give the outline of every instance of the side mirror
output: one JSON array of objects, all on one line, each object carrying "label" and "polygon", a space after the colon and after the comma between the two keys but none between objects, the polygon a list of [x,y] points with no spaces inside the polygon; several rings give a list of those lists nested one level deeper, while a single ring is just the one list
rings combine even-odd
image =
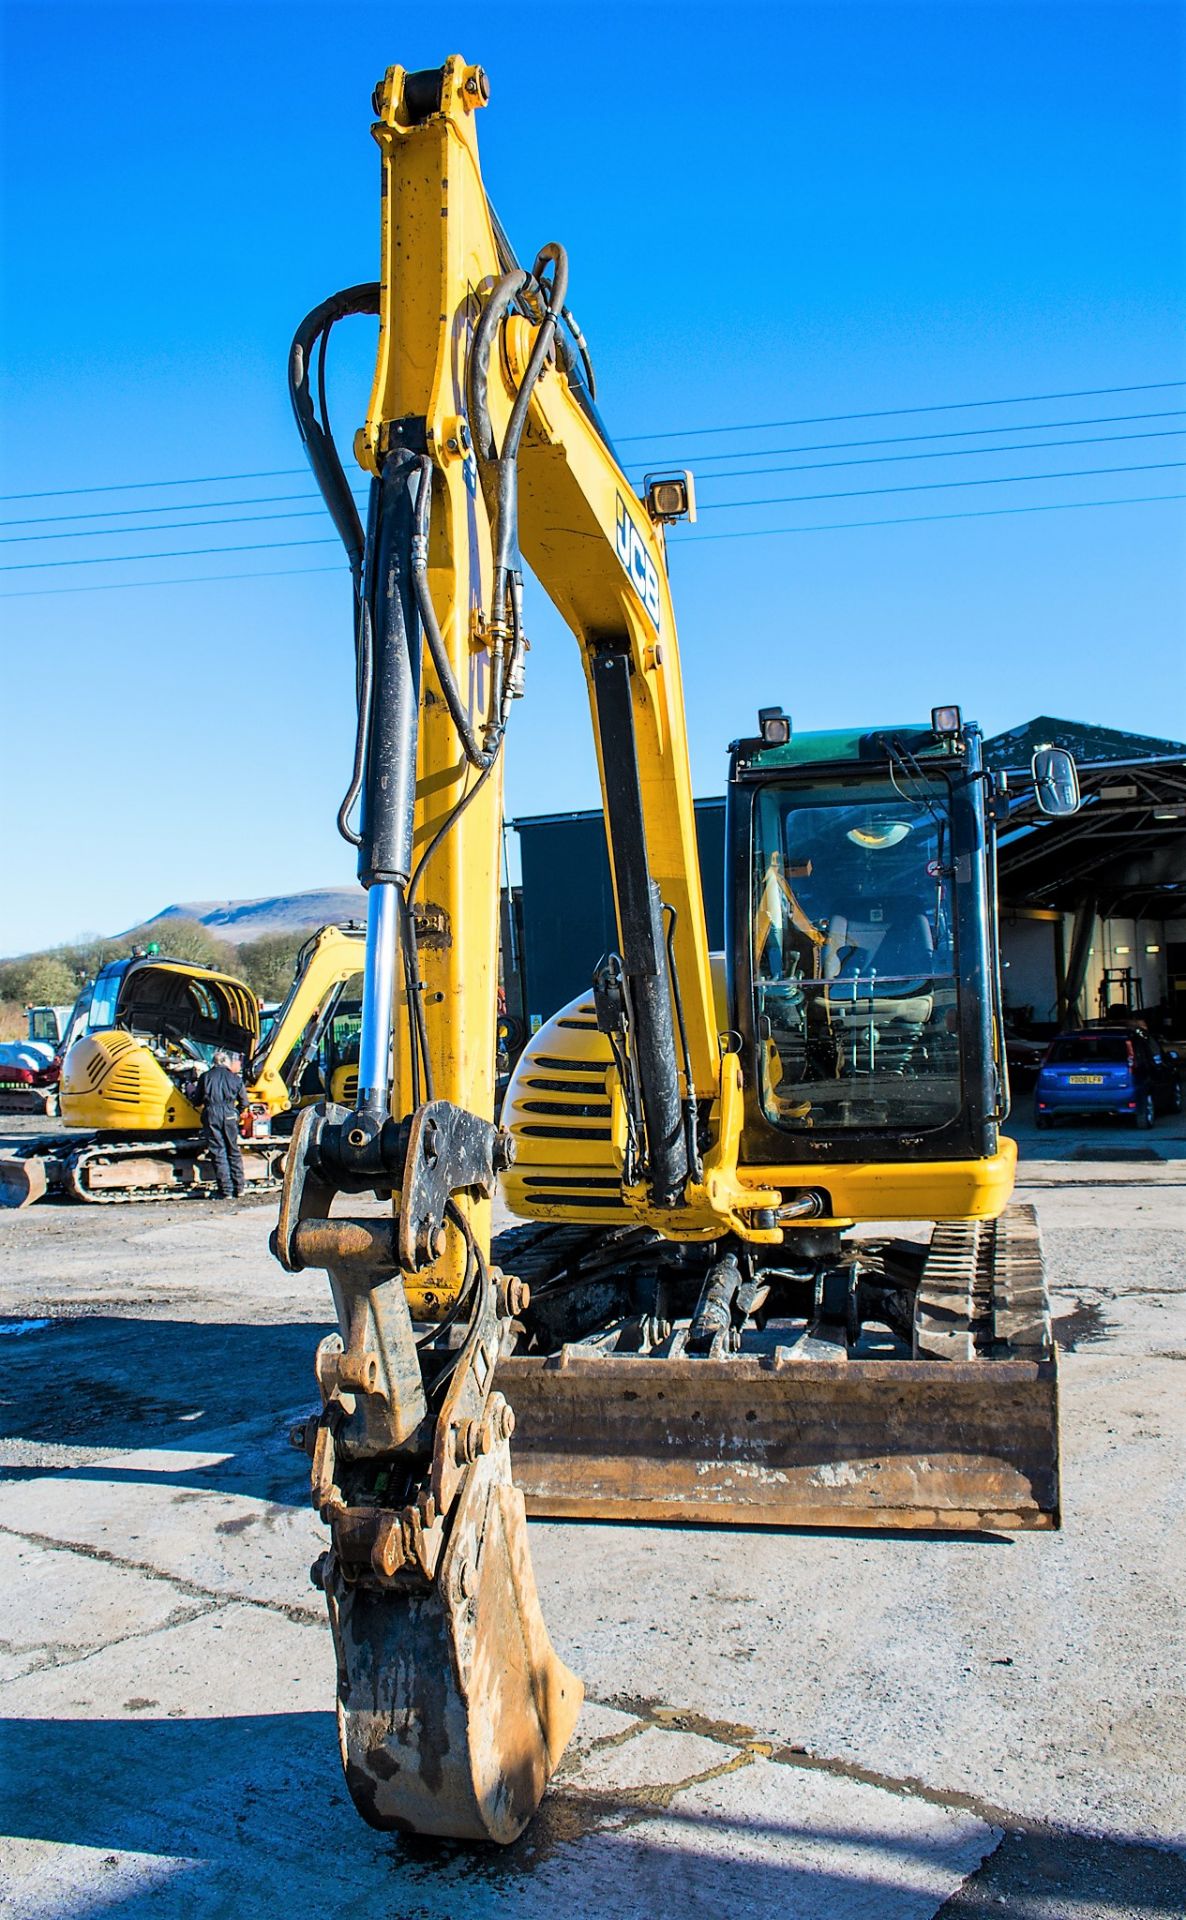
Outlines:
[{"label": "side mirror", "polygon": [[1069,751],[1053,746],[1041,746],[1034,754],[1031,764],[1037,806],[1041,812],[1049,816],[1061,816],[1075,813],[1080,807],[1080,790],[1075,762]]}]

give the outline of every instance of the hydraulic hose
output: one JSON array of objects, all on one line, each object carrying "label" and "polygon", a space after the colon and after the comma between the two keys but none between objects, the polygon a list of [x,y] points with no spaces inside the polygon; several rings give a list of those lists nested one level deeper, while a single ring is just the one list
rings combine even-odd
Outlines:
[{"label": "hydraulic hose", "polygon": [[[354,587],[354,636],[356,667],[357,726],[351,780],[337,814],[338,831],[349,844],[359,848],[362,836],[350,825],[349,817],[362,789],[369,742],[374,663],[372,622],[362,589],[366,542],[358,511],[329,426],[325,381],[326,351],[330,332],[338,320],[356,314],[379,314],[379,283],[364,283],[331,296],[308,314],[297,329],[289,354],[289,389],[298,429],[317,483],[346,551]],[[315,351],[321,419],[317,418],[310,381]]]},{"label": "hydraulic hose", "polygon": [[697,1139],[695,1094],[685,1016],[674,945],[677,916],[675,908],[668,903],[664,903],[663,910],[669,917],[666,935],[666,954],[685,1079],[684,1119],[689,1169],[697,1179],[704,1173]]},{"label": "hydraulic hose", "polygon": [[347,552],[356,585],[361,579],[365,543],[361,521],[333,438],[316,416],[309,377],[316,343],[341,319],[356,314],[379,314],[379,283],[365,283],[339,292],[317,306],[305,317],[294,335],[289,358],[289,388],[296,421],[317,483]]},{"label": "hydraulic hose", "polygon": [[[549,243],[538,253],[532,277],[543,293],[544,311],[524,376],[517,392],[498,459],[497,520],[494,583],[494,606],[500,608],[517,543],[517,505],[516,464],[531,395],[545,364],[567,293],[568,269],[566,251],[557,243]],[[551,281],[545,286],[540,280],[541,268],[550,262],[553,269]]]},{"label": "hydraulic hose", "polygon": [[492,290],[476,324],[467,367],[467,380],[471,434],[480,468],[489,466],[498,456],[488,405],[489,360],[500,323],[515,298],[527,284],[528,276],[523,268],[515,267],[504,273]]},{"label": "hydraulic hose", "polygon": [[432,600],[427,577],[428,547],[433,469],[430,457],[424,455],[420,462],[420,482],[416,501],[411,563],[414,591],[425,638],[447,707],[458,733],[467,761],[480,770],[484,770],[497,754],[497,746],[483,747],[477,738],[454,674]]},{"label": "hydraulic hose", "polygon": [[362,788],[369,738],[369,720],[373,686],[373,641],[370,608],[360,594],[356,604],[356,701],[358,718],[351,780],[336,817],[339,833],[352,846],[361,847],[362,836],[348,822]]}]

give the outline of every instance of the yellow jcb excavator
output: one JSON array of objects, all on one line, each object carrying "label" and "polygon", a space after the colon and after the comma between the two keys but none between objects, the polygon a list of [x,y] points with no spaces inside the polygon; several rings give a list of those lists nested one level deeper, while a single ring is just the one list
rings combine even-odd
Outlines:
[{"label": "yellow jcb excavator", "polygon": [[[483,190],[476,142],[486,74],[457,56],[431,72],[390,68],[373,97],[382,168],[381,279],[327,299],[298,329],[290,357],[291,396],[309,459],[351,560],[358,728],[354,770],[339,816],[369,895],[357,1097],[297,1117],[273,1248],[288,1270],[326,1269],[341,1328],[316,1353],[323,1410],[297,1431],[331,1543],[315,1569],[336,1639],[341,1753],[356,1806],[376,1826],[507,1842],[528,1822],[574,1725],[583,1690],[549,1644],[532,1578],[524,1508],[551,1514],[908,1527],[1052,1527],[1058,1520],[1056,1381],[1039,1241],[1031,1213],[1009,1206],[1016,1150],[1000,1131],[1007,1109],[996,938],[993,820],[1009,799],[981,765],[979,732],[948,706],[923,723],[800,736],[776,707],[731,751],[727,951],[715,964],[706,937],[665,529],[693,505],[687,474],[657,474],[637,497],[598,419],[589,354],[567,304],[568,260],[554,243],[520,266]],[[573,630],[589,686],[619,933],[584,997],[533,1037],[496,1119],[494,1080],[502,747],[525,664],[520,552]],[[372,482],[364,530],[320,404],[330,328],[352,313],[379,316],[378,362],[356,456]],[[1069,757],[1046,749],[1034,767],[1049,812],[1078,804]],[[491,1204],[499,1178],[522,1226],[491,1249]],[[351,1194],[389,1192],[388,1213],[350,1213]]]},{"label": "yellow jcb excavator", "polygon": [[[24,1206],[50,1193],[92,1202],[142,1200],[215,1190],[200,1134],[201,1116],[192,1098],[196,1081],[220,1047],[242,1054],[250,1107],[243,1153],[248,1192],[278,1189],[287,1140],[281,1118],[302,1099],[302,1084],[331,1030],[345,987],[360,974],[365,947],[361,933],[331,926],[321,929],[300,950],[292,986],[261,1043],[259,1002],[246,984],[218,970],[152,953],[129,956],[106,965],[73,1008],[59,1084],[60,1117],[71,1132],[29,1140],[0,1162],[0,1205]],[[344,1062],[329,1062],[341,1087],[351,1070]]]}]

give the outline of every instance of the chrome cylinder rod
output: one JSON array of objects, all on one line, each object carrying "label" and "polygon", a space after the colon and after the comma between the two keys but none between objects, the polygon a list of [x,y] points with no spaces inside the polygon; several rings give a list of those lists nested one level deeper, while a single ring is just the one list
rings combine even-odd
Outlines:
[{"label": "chrome cylinder rod", "polygon": [[368,889],[365,965],[363,981],[357,1109],[387,1115],[391,1082],[391,1050],[400,904],[399,890],[394,882],[377,882]]}]

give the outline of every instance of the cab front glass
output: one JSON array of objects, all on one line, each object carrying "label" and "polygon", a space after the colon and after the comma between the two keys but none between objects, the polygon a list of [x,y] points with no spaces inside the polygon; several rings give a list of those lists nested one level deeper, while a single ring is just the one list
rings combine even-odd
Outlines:
[{"label": "cab front glass", "polygon": [[750,915],[756,1078],[765,1119],[784,1132],[829,1134],[857,1129],[938,1130],[958,1117],[962,1101],[949,794],[944,778],[912,783],[908,795],[886,777],[855,777],[825,787],[768,785],[755,795]]}]

